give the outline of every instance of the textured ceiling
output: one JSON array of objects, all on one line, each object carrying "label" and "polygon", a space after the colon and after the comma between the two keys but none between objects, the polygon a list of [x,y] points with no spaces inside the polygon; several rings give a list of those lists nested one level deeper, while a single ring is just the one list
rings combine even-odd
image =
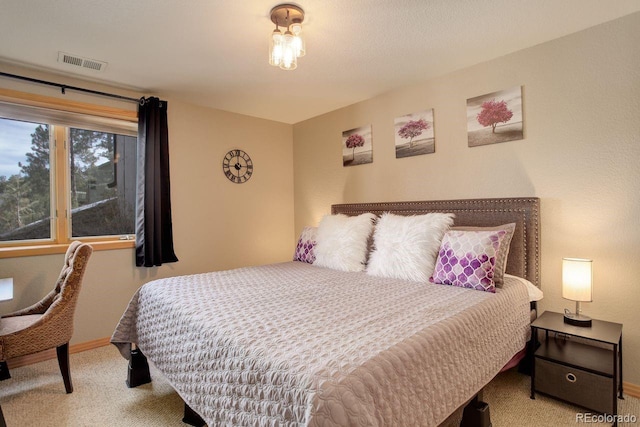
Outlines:
[{"label": "textured ceiling", "polygon": [[[418,82],[578,31],[640,10],[640,0],[302,0],[298,3],[306,12],[304,31],[308,54],[299,60],[298,70],[287,72],[267,65],[268,37],[273,28],[268,11],[279,2],[270,0],[0,0],[0,60],[56,72],[76,72],[79,77],[178,98],[197,104],[287,123],[295,123],[374,96],[395,88]],[[57,62],[58,50],[108,62],[105,72],[78,71]]]}]

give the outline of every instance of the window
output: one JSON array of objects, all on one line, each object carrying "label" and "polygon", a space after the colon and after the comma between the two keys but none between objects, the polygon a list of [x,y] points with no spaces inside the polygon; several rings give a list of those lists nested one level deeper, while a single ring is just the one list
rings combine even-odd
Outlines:
[{"label": "window", "polygon": [[69,199],[71,203],[71,237],[122,235],[134,235],[136,167],[136,137],[75,128],[69,128],[70,137],[68,146],[70,174],[69,187]]},{"label": "window", "polygon": [[52,238],[50,225],[51,207],[51,194],[50,129],[47,124],[20,121],[0,118],[0,150],[3,154],[0,164],[0,241],[43,239]]},{"label": "window", "polygon": [[0,250],[66,245],[72,238],[99,242],[128,241],[133,240],[135,225],[136,169],[137,164],[136,147],[137,124],[134,122],[75,113],[0,102],[0,219]]}]

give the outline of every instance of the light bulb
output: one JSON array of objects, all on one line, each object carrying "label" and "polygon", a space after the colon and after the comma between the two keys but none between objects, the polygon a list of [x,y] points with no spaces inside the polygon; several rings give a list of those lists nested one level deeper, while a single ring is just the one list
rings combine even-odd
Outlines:
[{"label": "light bulb", "polygon": [[270,37],[269,60],[269,64],[275,66],[280,66],[283,56],[283,35],[277,27],[272,33]]},{"label": "light bulb", "polygon": [[305,55],[305,43],[303,38],[301,35],[302,27],[300,23],[296,23],[292,25],[292,30],[294,37],[293,43],[295,52],[297,57],[301,57]]},{"label": "light bulb", "polygon": [[282,42],[282,60],[280,64],[280,68],[286,70],[294,70],[297,66],[297,56],[293,44],[294,39],[293,35],[290,31],[286,31],[283,37]]}]

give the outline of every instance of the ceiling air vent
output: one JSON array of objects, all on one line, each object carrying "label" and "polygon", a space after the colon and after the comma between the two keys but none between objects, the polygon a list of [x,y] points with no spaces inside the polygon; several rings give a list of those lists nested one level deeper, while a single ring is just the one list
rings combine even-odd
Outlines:
[{"label": "ceiling air vent", "polygon": [[58,58],[58,62],[66,64],[74,67],[78,67],[94,71],[104,71],[107,65],[107,62],[86,58],[79,56],[63,52],[59,52]]}]

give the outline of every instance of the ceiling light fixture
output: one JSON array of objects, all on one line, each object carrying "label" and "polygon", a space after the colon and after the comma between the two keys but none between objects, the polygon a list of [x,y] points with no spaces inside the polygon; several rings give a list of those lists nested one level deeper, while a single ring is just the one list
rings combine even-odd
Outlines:
[{"label": "ceiling light fixture", "polygon": [[[275,7],[271,10],[271,21],[277,26],[270,36],[269,59],[269,64],[285,70],[293,70],[297,68],[297,58],[305,55],[305,44],[301,34],[304,17],[304,12],[300,7],[290,4],[282,4]],[[280,31],[280,27],[286,29],[284,34]]]}]

